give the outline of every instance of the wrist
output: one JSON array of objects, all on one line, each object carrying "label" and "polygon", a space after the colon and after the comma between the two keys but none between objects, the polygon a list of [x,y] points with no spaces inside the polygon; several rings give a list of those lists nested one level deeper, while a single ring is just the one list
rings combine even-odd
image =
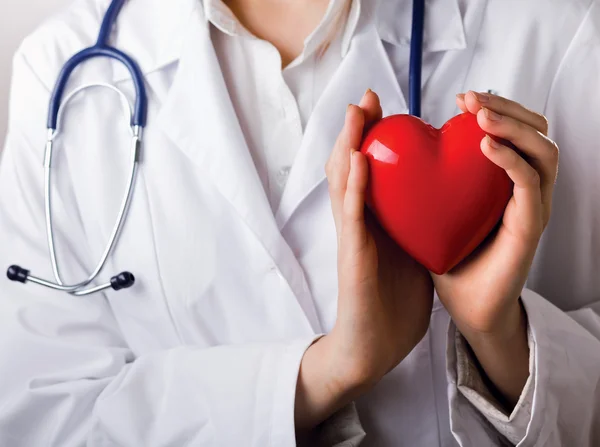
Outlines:
[{"label": "wrist", "polygon": [[312,344],[305,353],[301,363],[296,391],[295,415],[297,431],[306,431],[312,429],[358,397],[364,392],[361,386],[352,382],[347,374],[338,365],[336,361],[336,348],[335,341],[331,335],[325,335]]},{"label": "wrist", "polygon": [[381,374],[370,365],[366,366],[360,361],[356,361],[352,351],[353,347],[347,348],[340,334],[334,329],[331,333],[323,337],[319,341],[320,344],[313,354],[320,359],[324,383],[332,395],[349,400],[353,400],[366,392],[379,381]]},{"label": "wrist", "polygon": [[525,311],[519,303],[516,322],[512,320],[506,320],[506,327],[502,330],[492,332],[462,331],[459,327],[459,330],[468,343],[483,371],[494,387],[501,401],[509,413],[517,402],[529,375],[529,359],[530,355],[527,332],[527,320]]},{"label": "wrist", "polygon": [[484,330],[476,329],[468,325],[464,325],[456,324],[459,331],[472,346],[480,344],[504,346],[508,345],[518,339],[522,339],[524,334],[526,336],[527,323],[526,314],[520,299],[520,298],[501,312],[496,313],[494,317],[494,324]]},{"label": "wrist", "polygon": [[324,346],[327,350],[328,364],[328,378],[333,387],[341,393],[351,396],[355,398],[365,393],[375,386],[390,370],[387,363],[382,360],[388,357],[382,354],[383,350],[381,344],[378,348],[368,348],[361,346],[346,337],[343,329],[336,326],[331,333],[324,337]]}]

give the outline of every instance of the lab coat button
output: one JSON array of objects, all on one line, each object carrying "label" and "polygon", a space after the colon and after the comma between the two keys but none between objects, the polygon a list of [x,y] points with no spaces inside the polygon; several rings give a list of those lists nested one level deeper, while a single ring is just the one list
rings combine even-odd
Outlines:
[{"label": "lab coat button", "polygon": [[279,170],[279,174],[280,178],[285,179],[289,176],[291,169],[291,167],[284,167]]},{"label": "lab coat button", "polygon": [[285,279],[283,275],[276,265],[275,266],[274,264],[270,266],[269,271],[271,273],[276,274],[279,278],[280,280],[284,281]]}]

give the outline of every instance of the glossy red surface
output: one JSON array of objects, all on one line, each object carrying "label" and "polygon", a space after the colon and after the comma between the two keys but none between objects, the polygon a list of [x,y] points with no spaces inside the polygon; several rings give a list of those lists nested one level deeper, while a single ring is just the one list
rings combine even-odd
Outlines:
[{"label": "glossy red surface", "polygon": [[385,118],[376,124],[367,134],[361,150],[368,157],[370,174],[367,203],[385,230],[412,257],[434,273],[442,274],[450,270],[471,253],[490,234],[501,218],[512,193],[512,183],[506,173],[486,158],[481,151],[480,144],[486,134],[481,130],[474,115],[462,114],[451,119],[439,130],[412,116],[396,115]]}]

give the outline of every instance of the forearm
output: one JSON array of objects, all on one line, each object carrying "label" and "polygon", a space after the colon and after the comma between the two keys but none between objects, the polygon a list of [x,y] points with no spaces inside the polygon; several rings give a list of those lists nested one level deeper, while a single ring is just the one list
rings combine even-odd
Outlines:
[{"label": "forearm", "polygon": [[332,361],[330,337],[325,336],[313,344],[305,353],[300,368],[296,391],[295,415],[296,429],[297,433],[305,432],[311,430],[358,397],[362,393],[361,386],[348,386],[348,384],[337,370]]},{"label": "forearm", "polygon": [[489,333],[485,334],[472,332],[467,329],[458,327],[460,331],[468,342],[483,371],[500,396],[499,396],[509,411],[516,405],[529,375],[529,349],[527,335],[527,316],[520,302],[507,318],[507,322],[502,333]]}]

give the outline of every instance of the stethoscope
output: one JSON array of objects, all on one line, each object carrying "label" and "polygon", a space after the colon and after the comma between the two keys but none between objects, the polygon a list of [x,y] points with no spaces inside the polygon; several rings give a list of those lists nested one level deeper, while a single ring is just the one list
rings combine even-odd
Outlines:
[{"label": "stethoscope", "polygon": [[[48,136],[45,151],[44,163],[45,183],[44,190],[46,231],[49,251],[55,282],[50,281],[31,275],[29,270],[13,265],[7,270],[7,277],[12,281],[24,283],[30,282],[77,296],[85,296],[111,288],[116,291],[134,286],[135,278],[133,274],[126,271],[112,277],[108,283],[93,287],[88,287],[101,273],[114,249],[126,219],[133,192],[140,156],[143,129],[146,123],[147,111],[147,96],[142,73],[136,62],[124,53],[108,44],[109,36],[126,0],[112,0],[101,25],[99,36],[95,45],[78,53],[67,62],[60,73],[50,100],[48,122]],[[116,221],[105,249],[96,267],[87,279],[77,284],[65,285],[60,273],[56,252],[52,213],[51,172],[54,141],[59,133],[62,115],[66,105],[80,92],[90,87],[101,87],[109,89],[118,94],[123,103],[132,133],[131,152],[131,167],[127,187],[120,206]],[[86,85],[76,89],[63,99],[64,91],[70,76],[76,67],[89,60],[98,57],[106,57],[114,59],[126,66],[133,80],[136,93],[136,100],[133,110],[125,94],[112,85],[99,83]],[[421,79],[425,9],[425,0],[413,0],[413,12],[409,80],[409,114],[420,117],[421,111]]]}]

